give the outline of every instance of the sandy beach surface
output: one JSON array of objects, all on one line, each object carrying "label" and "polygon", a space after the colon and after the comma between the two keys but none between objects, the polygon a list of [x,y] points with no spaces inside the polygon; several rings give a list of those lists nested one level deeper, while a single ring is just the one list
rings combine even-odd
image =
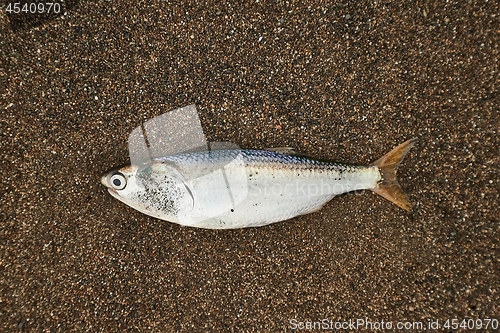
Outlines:
[{"label": "sandy beach surface", "polygon": [[[133,4],[127,1],[93,2],[69,0],[62,4],[60,14],[7,13],[8,3],[2,4],[0,16],[0,182],[0,332],[281,332],[377,329],[402,324],[417,330],[459,332],[465,328],[452,329],[452,318],[491,332],[500,319],[499,198],[500,18],[497,1],[417,2],[404,4],[373,1],[333,2],[250,1],[242,5],[237,2],[152,1]],[[100,173],[129,161],[127,139],[130,132],[146,120],[190,103],[196,105],[208,141],[229,141],[245,148],[292,147],[307,155],[354,164],[368,164],[411,137],[419,139],[399,170],[400,183],[415,206],[409,213],[369,191],[336,197],[319,212],[265,227],[234,230],[205,230],[184,227],[145,216],[111,197],[99,181]]]}]

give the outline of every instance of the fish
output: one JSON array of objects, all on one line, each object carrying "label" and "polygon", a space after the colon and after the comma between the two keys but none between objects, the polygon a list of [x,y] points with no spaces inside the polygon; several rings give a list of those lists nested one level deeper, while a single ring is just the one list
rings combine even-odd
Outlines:
[{"label": "fish", "polygon": [[156,218],[185,226],[210,229],[231,229],[263,226],[293,218],[297,216],[316,212],[334,197],[343,193],[365,189],[373,191],[405,210],[411,210],[412,205],[398,183],[396,173],[401,162],[417,141],[413,138],[399,145],[370,165],[349,165],[302,155],[289,148],[265,149],[222,149],[188,152],[155,158],[141,165],[129,165],[112,169],[102,175],[100,181],[114,198],[143,213]]}]

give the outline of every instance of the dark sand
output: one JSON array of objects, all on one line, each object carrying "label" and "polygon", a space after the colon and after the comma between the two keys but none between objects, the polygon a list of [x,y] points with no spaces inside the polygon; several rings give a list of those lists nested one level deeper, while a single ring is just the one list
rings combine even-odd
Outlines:
[{"label": "dark sand", "polygon": [[[292,321],[345,321],[368,317],[372,321],[421,321],[471,318],[475,319],[500,318],[499,207],[499,96],[500,30],[498,2],[460,2],[444,4],[398,5],[371,2],[294,4],[258,1],[244,6],[224,2],[201,4],[163,1],[134,5],[127,1],[96,3],[68,1],[63,7],[67,14],[43,17],[30,14],[6,15],[4,4],[0,16],[0,144],[2,175],[0,179],[0,332],[142,331],[165,332],[290,332]],[[337,197],[320,212],[262,228],[221,231],[188,228],[147,217],[112,198],[98,181],[100,173],[128,161],[127,136],[141,121],[195,102],[209,141],[229,141],[248,148],[291,146],[308,155],[361,164],[369,163],[412,136],[420,139],[401,167],[398,177],[416,208],[408,213],[371,192]]]}]

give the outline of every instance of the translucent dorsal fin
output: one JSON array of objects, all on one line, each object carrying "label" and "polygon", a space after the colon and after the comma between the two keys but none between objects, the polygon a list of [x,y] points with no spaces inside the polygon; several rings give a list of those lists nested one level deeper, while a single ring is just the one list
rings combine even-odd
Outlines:
[{"label": "translucent dorsal fin", "polygon": [[287,147],[280,147],[276,148],[266,148],[265,150],[274,152],[286,155],[294,155],[298,156],[302,155],[298,153],[293,149],[295,148]]}]

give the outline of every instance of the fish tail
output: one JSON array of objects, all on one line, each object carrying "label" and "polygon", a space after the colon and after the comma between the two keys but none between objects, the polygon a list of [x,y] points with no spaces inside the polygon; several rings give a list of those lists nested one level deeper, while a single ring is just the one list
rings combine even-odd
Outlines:
[{"label": "fish tail", "polygon": [[405,210],[411,210],[412,205],[408,198],[399,185],[396,176],[397,169],[402,160],[413,146],[417,139],[413,138],[401,144],[379,159],[371,164],[371,166],[375,166],[379,168],[382,178],[378,183],[377,187],[370,189],[374,192],[382,196]]}]

